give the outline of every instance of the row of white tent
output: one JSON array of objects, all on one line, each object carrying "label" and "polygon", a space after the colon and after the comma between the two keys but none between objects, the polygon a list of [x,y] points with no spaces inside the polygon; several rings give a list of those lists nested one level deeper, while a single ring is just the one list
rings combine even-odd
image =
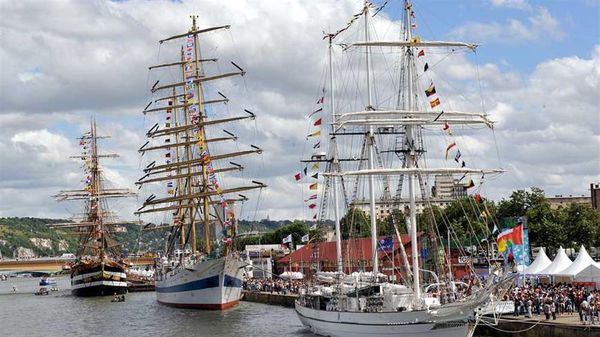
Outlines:
[{"label": "row of white tent", "polygon": [[524,275],[538,276],[550,276],[555,277],[557,282],[569,281],[586,282],[596,282],[600,283],[600,263],[596,262],[592,259],[583,245],[582,245],[579,251],[577,258],[573,261],[571,261],[561,246],[553,262],[549,260],[543,248],[533,263],[530,264],[523,272]]}]

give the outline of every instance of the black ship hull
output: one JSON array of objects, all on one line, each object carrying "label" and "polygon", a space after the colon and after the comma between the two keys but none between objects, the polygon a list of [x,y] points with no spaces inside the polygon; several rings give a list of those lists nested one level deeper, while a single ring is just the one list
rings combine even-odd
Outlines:
[{"label": "black ship hull", "polygon": [[85,287],[76,289],[72,289],[73,296],[84,297],[105,296],[117,294],[119,295],[127,293],[127,287],[120,286],[100,285]]},{"label": "black ship hull", "polygon": [[71,291],[73,295],[83,297],[100,296],[104,296],[127,293],[127,280],[124,267],[115,263],[90,263],[82,264],[74,266],[71,276]]}]

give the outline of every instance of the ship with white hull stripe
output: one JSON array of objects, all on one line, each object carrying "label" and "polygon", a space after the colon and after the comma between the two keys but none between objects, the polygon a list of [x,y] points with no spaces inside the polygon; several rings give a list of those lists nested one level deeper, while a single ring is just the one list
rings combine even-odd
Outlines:
[{"label": "ship with white hull stripe", "polygon": [[218,310],[223,310],[235,306],[239,301],[241,295],[243,271],[246,264],[241,260],[233,256],[201,261],[188,267],[174,270],[156,280],[156,292],[158,302],[172,307]]},{"label": "ship with white hull stripe", "polygon": [[[227,103],[229,99],[222,93],[211,88],[208,83],[223,78],[245,75],[243,69],[233,62],[234,71],[220,74],[210,74],[208,63],[217,62],[216,58],[201,57],[200,40],[204,33],[225,29],[230,26],[223,26],[199,29],[196,24],[197,16],[192,16],[192,26],[187,33],[179,34],[160,41],[163,45],[176,46],[180,58],[175,61],[149,67],[152,73],[157,68],[157,73],[172,72],[163,84],[160,77],[150,91],[158,96],[142,111],[147,117],[159,119],[147,132],[148,140],[138,151],[143,154],[154,151],[164,152],[165,164],[151,160],[144,170],[145,175],[135,183],[141,187],[149,183],[164,183],[167,196],[159,198],[152,193],[135,213],[141,216],[159,212],[162,224],[146,228],[150,230],[168,230],[165,248],[156,260],[155,287],[158,302],[168,306],[197,309],[222,310],[235,306],[239,302],[245,264],[237,252],[233,243],[236,235],[237,219],[234,209],[237,204],[247,200],[247,196],[237,193],[267,187],[262,183],[255,181],[251,184],[231,186],[224,174],[244,171],[244,167],[234,162],[220,163],[221,160],[262,153],[261,148],[252,145],[246,150],[228,152],[224,150],[239,138],[231,132],[223,129],[224,125],[238,121],[255,119],[254,113],[244,109],[245,114],[225,118],[222,113],[211,116],[213,107]],[[211,125],[216,125],[217,130],[212,130]],[[219,94],[214,97],[205,97],[212,94]]]},{"label": "ship with white hull stripe", "polygon": [[[371,40],[371,20],[387,5],[387,1],[377,8],[366,0],[360,13],[355,14],[345,27],[325,36],[329,43],[329,118],[331,127],[328,153],[317,153],[304,162],[327,161],[323,199],[327,200],[329,186],[333,197],[336,246],[336,271],[326,284],[308,284],[295,303],[295,311],[303,325],[318,335],[336,337],[380,336],[415,337],[471,337],[481,316],[482,309],[495,295],[508,291],[515,275],[491,276],[486,284],[479,280],[477,285],[471,284],[462,293],[457,287],[443,247],[427,184],[440,175],[453,180],[453,175],[464,175],[458,181],[474,174],[482,176],[501,174],[503,169],[483,169],[467,167],[456,148],[455,162],[461,167],[428,167],[424,156],[427,132],[439,126],[445,138],[453,135],[448,129],[472,126],[494,127],[486,113],[439,110],[440,101],[437,96],[429,98],[429,108],[418,100],[424,76],[417,71],[418,58],[448,50],[453,53],[458,50],[474,51],[478,45],[462,42],[423,40],[411,32],[416,28],[415,13],[409,0],[403,0],[400,40]],[[365,101],[361,102],[361,92],[341,95],[342,107],[365,106],[359,110],[336,111],[333,41],[339,34],[346,34],[358,19],[365,24],[357,29],[364,41],[351,42],[344,36],[343,49],[347,55],[365,56],[365,62],[350,60],[347,65],[362,64],[365,68]],[[357,261],[344,261],[341,241],[344,235],[353,236],[353,228],[363,228],[363,224],[357,220],[351,207],[360,208],[359,189],[365,187],[364,192],[370,228],[371,264],[362,266],[355,279],[347,279],[343,268],[352,269]],[[392,276],[379,273],[379,262],[390,258],[385,252],[389,250],[394,254],[394,246],[378,240],[378,224],[385,208],[377,209],[377,203],[386,204],[389,217],[380,223],[391,223],[392,231],[398,239],[403,268],[396,269],[392,263]],[[381,52],[380,63],[389,68],[377,74],[392,73],[387,54],[392,54],[399,64],[398,80],[391,87],[375,85],[373,67],[379,65],[370,59],[374,48]],[[410,260],[401,240],[397,225],[405,221],[410,240]],[[428,223],[429,219],[428,243],[419,243],[417,228]],[[356,84],[356,69],[351,69],[348,82],[338,87],[363,89]],[[436,293],[429,293],[422,285],[426,272],[435,283]],[[355,184],[352,202],[348,202],[347,186],[349,179]],[[425,91],[427,98],[437,93],[430,78]],[[341,232],[341,207],[349,209],[344,218],[347,233]],[[423,252],[429,250],[441,258],[432,258],[428,267]],[[418,218],[417,201],[426,205],[422,218]],[[318,249],[314,249],[315,266],[319,265]],[[393,214],[397,209],[405,220],[399,221]],[[400,273],[403,284],[391,284]],[[357,143],[362,145],[359,155],[352,150]],[[345,250],[359,249],[350,241]],[[389,181],[398,183],[394,197],[391,192],[394,188]],[[374,94],[375,88],[385,88],[384,93]],[[348,97],[360,99],[358,103],[346,101]],[[456,146],[456,141],[447,147],[446,160],[449,150]],[[423,73],[429,70],[429,63],[424,63]],[[320,116],[312,125],[322,125]],[[464,185],[464,192],[475,184]],[[446,224],[449,235],[454,229]],[[409,190],[402,193],[405,182]],[[330,205],[323,200],[322,209]],[[356,143],[354,136],[362,138]]]},{"label": "ship with white hull stripe", "polygon": [[73,234],[79,236],[78,248],[75,261],[70,265],[72,294],[76,296],[101,296],[127,293],[127,266],[121,258],[120,245],[114,238],[115,229],[126,224],[140,224],[136,221],[119,221],[109,208],[108,199],[115,198],[132,197],[137,195],[127,189],[119,188],[107,188],[103,169],[98,161],[102,158],[117,158],[118,154],[99,153],[98,140],[109,136],[97,136],[95,120],[92,120],[90,130],[79,138],[79,144],[82,150],[81,155],[71,156],[83,161],[84,177],[82,181],[86,184],[82,189],[61,191],[54,197],[59,201],[79,200],[83,201],[84,210],[82,217],[73,222],[52,224],[51,227],[71,230]]},{"label": "ship with white hull stripe", "polygon": [[100,263],[83,263],[73,269],[71,275],[71,285],[72,293],[76,296],[80,296],[84,297],[91,296],[98,296],[119,294],[123,294],[127,293],[127,276],[124,266],[109,261]]}]

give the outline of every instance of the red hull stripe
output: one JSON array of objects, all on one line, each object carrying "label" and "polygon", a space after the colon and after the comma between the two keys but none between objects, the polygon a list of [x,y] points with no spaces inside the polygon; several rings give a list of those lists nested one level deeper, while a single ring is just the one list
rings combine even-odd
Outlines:
[{"label": "red hull stripe", "polygon": [[179,308],[197,309],[212,310],[224,310],[232,307],[238,304],[240,302],[238,300],[220,304],[201,304],[197,303],[193,304],[189,303],[173,303],[158,301],[161,304],[168,306]]}]

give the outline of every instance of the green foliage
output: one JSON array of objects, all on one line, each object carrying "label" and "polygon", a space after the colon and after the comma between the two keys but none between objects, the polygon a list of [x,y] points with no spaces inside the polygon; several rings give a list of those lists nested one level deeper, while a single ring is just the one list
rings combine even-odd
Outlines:
[{"label": "green foliage", "polygon": [[[12,257],[16,249],[20,247],[32,249],[35,254],[39,256],[54,256],[69,252],[75,252],[77,245],[76,239],[67,235],[65,231],[50,228],[48,224],[67,222],[69,220],[56,219],[24,218],[10,217],[8,218],[0,218],[0,240],[7,241],[4,243],[0,243],[0,250],[3,257]],[[47,239],[51,239],[51,248],[46,248],[35,245],[30,239],[32,238]],[[62,241],[66,243],[67,249],[63,251],[59,250],[59,243]]]},{"label": "green foliage", "polygon": [[302,244],[301,237],[308,233],[310,237],[312,232],[316,234],[316,230],[309,233],[309,224],[304,221],[295,220],[277,228],[271,230],[259,236],[237,238],[235,244],[238,249],[243,249],[246,245],[261,244],[281,244],[283,239],[284,238],[291,234],[294,246]]},{"label": "green foliage", "polygon": [[352,238],[365,237],[370,236],[370,217],[363,211],[357,208],[352,208],[341,218],[340,222],[342,237],[344,239]]},{"label": "green foliage", "polygon": [[[68,231],[51,228],[49,224],[69,222],[68,220],[58,219],[22,218],[12,217],[10,218],[0,218],[0,240],[6,241],[5,245],[0,241],[0,250],[3,257],[12,257],[16,249],[20,247],[32,249],[35,254],[39,256],[59,256],[64,253],[76,253],[78,245],[77,237],[68,234]],[[114,237],[117,242],[121,243],[121,252],[126,255],[140,251],[149,251],[153,252],[162,248],[164,232],[154,231],[142,231],[139,226],[129,225],[126,232],[115,233]],[[46,248],[35,245],[30,238],[51,239],[51,248]],[[59,245],[61,241],[66,244],[66,250],[60,250]]]},{"label": "green foliage", "polygon": [[520,190],[514,191],[509,199],[500,201],[498,208],[498,217],[509,217],[526,216],[531,246],[540,246],[556,248],[560,246],[571,248],[577,248],[582,244],[587,247],[600,246],[600,212],[593,209],[590,205],[573,203],[553,210],[540,188],[532,187],[530,191]]},{"label": "green foliage", "polygon": [[564,245],[568,247],[576,247],[582,244],[586,245],[588,247],[593,246],[600,247],[600,212],[593,209],[590,205],[573,203],[559,208],[557,217],[559,220],[565,233],[564,238]]},{"label": "green foliage", "polygon": [[133,254],[140,252],[154,252],[163,250],[164,246],[164,239],[166,234],[166,230],[150,230],[144,231],[141,226],[133,225],[128,225],[124,227],[128,230],[125,232],[118,232],[113,234],[114,239],[121,244],[120,250],[122,254],[126,255]]},{"label": "green foliage", "polygon": [[389,215],[382,219],[378,219],[377,224],[377,228],[378,236],[382,236],[395,235],[394,224],[396,225],[400,234],[406,234],[406,221],[404,213],[399,209],[393,209]]}]

